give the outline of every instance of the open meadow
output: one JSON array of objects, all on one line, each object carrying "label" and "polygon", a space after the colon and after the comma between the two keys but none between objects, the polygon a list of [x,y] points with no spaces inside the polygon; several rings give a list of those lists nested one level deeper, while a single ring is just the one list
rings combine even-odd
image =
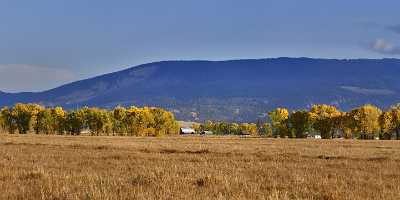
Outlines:
[{"label": "open meadow", "polygon": [[16,135],[0,134],[0,199],[400,199],[400,141],[323,140],[301,139],[279,139],[227,137],[178,136],[168,137],[110,137],[25,135]]}]

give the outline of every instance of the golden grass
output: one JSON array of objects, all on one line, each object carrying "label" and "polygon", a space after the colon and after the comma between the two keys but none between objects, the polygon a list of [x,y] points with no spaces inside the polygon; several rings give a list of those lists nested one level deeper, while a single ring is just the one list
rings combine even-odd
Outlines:
[{"label": "golden grass", "polygon": [[227,137],[166,137],[162,138],[59,136],[14,135],[0,134],[0,199],[400,199],[400,141],[316,140],[297,140]]}]

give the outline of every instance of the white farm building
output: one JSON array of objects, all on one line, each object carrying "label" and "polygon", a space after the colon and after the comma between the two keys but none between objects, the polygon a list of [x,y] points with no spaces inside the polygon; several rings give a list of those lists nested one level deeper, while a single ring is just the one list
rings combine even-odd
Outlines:
[{"label": "white farm building", "polygon": [[180,134],[194,134],[197,132],[192,128],[180,128]]}]

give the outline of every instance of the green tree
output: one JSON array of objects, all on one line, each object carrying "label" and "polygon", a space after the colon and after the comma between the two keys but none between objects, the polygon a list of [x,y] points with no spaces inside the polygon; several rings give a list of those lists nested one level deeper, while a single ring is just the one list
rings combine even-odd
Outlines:
[{"label": "green tree", "polygon": [[351,139],[353,134],[351,133],[353,132],[352,125],[353,121],[350,115],[350,113],[344,112],[339,112],[341,113],[332,120],[334,120],[335,128],[343,133],[343,137],[347,139]]},{"label": "green tree", "polygon": [[100,135],[103,133],[107,133],[107,125],[111,123],[108,112],[105,110],[97,108],[88,108],[85,113],[86,123],[92,135]]},{"label": "green tree", "polygon": [[204,131],[213,131],[215,135],[216,134],[217,134],[215,131],[215,125],[212,121],[208,120],[203,124],[200,126],[203,128],[200,128]]},{"label": "green tree", "polygon": [[230,128],[228,123],[226,122],[219,122],[216,128],[217,128],[217,131],[215,131],[219,134],[224,135],[229,135],[230,133]]},{"label": "green tree", "polygon": [[122,135],[126,133],[127,133],[127,129],[125,121],[126,116],[127,112],[125,108],[120,106],[114,108],[112,115],[113,115],[112,120],[112,124],[113,133],[117,134],[118,135]]},{"label": "green tree", "polygon": [[36,116],[36,122],[34,125],[34,129],[36,134],[42,133],[46,134],[50,134],[54,133],[54,130],[52,124],[54,120],[52,115],[51,110],[47,109],[43,109],[39,111]]},{"label": "green tree", "polygon": [[231,123],[229,126],[229,130],[230,134],[235,135],[239,135],[241,133],[240,126],[239,124],[235,123]]},{"label": "green tree", "polygon": [[4,107],[3,109],[2,107],[0,114],[1,112],[0,118],[1,116],[2,124],[3,128],[7,130],[9,134],[14,134],[17,129],[16,119],[15,114],[12,109],[8,108],[9,107]]},{"label": "green tree", "polygon": [[176,134],[178,125],[176,122],[174,115],[170,112],[167,112],[167,111],[160,108],[154,108],[150,110],[150,111],[153,117],[152,123],[153,122],[152,126],[155,130],[155,136],[160,136],[168,134]]},{"label": "green tree", "polygon": [[73,110],[75,111],[68,112],[66,116],[66,125],[65,127],[67,132],[72,135],[80,135],[83,128],[84,128],[85,122],[85,111],[83,110]]},{"label": "green tree", "polygon": [[273,132],[272,127],[270,123],[263,123],[260,128],[259,131],[261,135],[268,137],[272,137]]},{"label": "green tree", "polygon": [[310,119],[310,113],[309,115],[308,111],[295,111],[290,115],[289,122],[291,126],[291,127],[294,131],[296,138],[304,138],[306,137],[305,132],[309,129],[311,120]]},{"label": "green tree", "polygon": [[33,116],[33,113],[29,106],[25,104],[23,104],[19,103],[15,105],[12,112],[14,113],[17,128],[20,134],[26,134],[30,130],[31,124],[31,120]]}]

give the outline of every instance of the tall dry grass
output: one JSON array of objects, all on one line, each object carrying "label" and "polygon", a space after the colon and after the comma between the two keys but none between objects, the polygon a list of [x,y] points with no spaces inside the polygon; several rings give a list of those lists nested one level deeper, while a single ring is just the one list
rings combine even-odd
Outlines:
[{"label": "tall dry grass", "polygon": [[110,137],[84,137],[22,135],[0,135],[0,199],[400,199],[400,141],[321,140],[296,140],[226,137],[174,137],[152,138]]}]

